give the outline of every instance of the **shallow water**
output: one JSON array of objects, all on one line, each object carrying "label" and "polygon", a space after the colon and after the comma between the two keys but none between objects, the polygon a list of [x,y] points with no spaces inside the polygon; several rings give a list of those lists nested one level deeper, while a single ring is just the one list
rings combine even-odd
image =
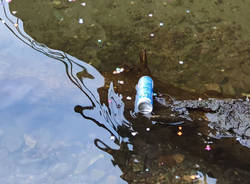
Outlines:
[{"label": "shallow water", "polygon": [[[11,14],[8,9],[8,4],[4,2],[9,20],[1,9],[0,16],[7,24],[1,24],[0,57],[0,84],[1,115],[0,130],[0,158],[2,163],[0,167],[1,183],[101,183],[237,183],[235,182],[248,183],[250,164],[250,149],[243,146],[234,138],[215,139],[209,136],[211,129],[200,122],[163,125],[143,117],[133,115],[133,104],[135,89],[118,83],[116,77],[109,77],[118,65],[137,65],[139,49],[146,48],[148,52],[151,71],[160,80],[170,82],[177,86],[200,92],[211,89],[233,95],[250,92],[247,83],[249,75],[245,71],[249,64],[248,39],[249,29],[243,16],[249,4],[241,0],[234,6],[234,2],[214,1],[204,4],[193,1],[133,1],[123,2],[117,1],[101,2],[91,1],[81,5],[79,1],[72,2],[64,1],[24,1],[14,1],[10,3]],[[109,91],[97,91],[97,89],[106,85]],[[124,76],[130,83],[135,76]],[[123,98],[115,93],[120,88],[122,92]],[[102,98],[109,99],[106,105],[101,102]],[[22,19],[16,22],[16,16]],[[14,23],[18,23],[17,30]],[[110,85],[111,80],[115,86]],[[231,16],[230,12],[236,15]]]}]

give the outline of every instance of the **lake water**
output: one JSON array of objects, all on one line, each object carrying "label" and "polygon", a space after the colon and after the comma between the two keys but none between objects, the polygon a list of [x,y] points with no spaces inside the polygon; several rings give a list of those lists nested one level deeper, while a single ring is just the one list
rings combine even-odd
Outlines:
[{"label": "lake water", "polygon": [[[250,31],[250,22],[247,14],[250,3],[243,1],[184,1],[179,0],[153,1],[70,1],[53,0],[35,1],[24,0],[7,2],[2,0],[0,15],[1,20],[0,29],[0,150],[0,183],[11,184],[74,184],[171,183],[246,183],[250,183],[250,149],[242,145],[234,138],[215,139],[207,135],[211,130],[206,125],[190,124],[171,126],[160,126],[145,117],[133,115],[133,103],[135,90],[134,85],[128,87],[114,77],[110,77],[115,69],[122,66],[132,68],[138,64],[138,54],[143,47],[147,50],[150,69],[153,75],[163,82],[169,83],[180,88],[200,93],[209,90],[231,95],[248,95],[250,91],[249,59],[250,53],[249,35]],[[115,93],[119,88],[124,98]],[[135,78],[135,74],[127,77],[131,81]],[[102,86],[107,86],[106,90],[98,91]],[[103,103],[103,99],[109,100]],[[108,82],[113,82],[113,86]]]}]

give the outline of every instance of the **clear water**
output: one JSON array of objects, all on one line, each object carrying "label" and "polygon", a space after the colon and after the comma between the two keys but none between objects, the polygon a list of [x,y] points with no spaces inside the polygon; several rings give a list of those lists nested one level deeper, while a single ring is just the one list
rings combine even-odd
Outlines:
[{"label": "clear water", "polygon": [[[148,51],[151,71],[158,79],[192,91],[216,90],[225,94],[238,95],[247,94],[250,89],[248,81],[249,55],[248,48],[249,22],[246,15],[250,3],[243,1],[183,1],[179,0],[165,1],[72,1],[14,1],[10,2],[10,11],[7,2],[2,1],[0,17],[7,24],[0,24],[0,118],[0,183],[13,184],[24,183],[45,184],[66,183],[78,184],[133,183],[239,183],[249,183],[250,169],[250,150],[233,138],[214,139],[209,136],[210,129],[204,124],[188,124],[182,123],[170,126],[162,126],[143,117],[133,115],[133,102],[135,94],[136,73],[129,76],[113,75],[112,73],[116,67],[122,65],[132,67],[137,64],[139,51],[145,47]],[[108,90],[97,90],[104,85]],[[3,9],[3,4],[6,9],[6,15]],[[124,86],[120,81],[124,78]],[[106,98],[105,104],[101,101]]]}]

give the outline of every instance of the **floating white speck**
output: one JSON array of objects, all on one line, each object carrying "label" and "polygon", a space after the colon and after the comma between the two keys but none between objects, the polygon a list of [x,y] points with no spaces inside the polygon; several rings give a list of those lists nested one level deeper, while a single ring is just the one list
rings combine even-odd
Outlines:
[{"label": "floating white speck", "polygon": [[181,65],[185,63],[183,61],[179,61],[179,65],[180,63]]},{"label": "floating white speck", "polygon": [[99,39],[98,42],[99,43],[101,43],[103,41]]},{"label": "floating white speck", "polygon": [[82,18],[79,19],[79,24],[83,24],[84,22]]},{"label": "floating white speck", "polygon": [[154,37],[154,33],[151,33],[150,36],[153,37]]},{"label": "floating white speck", "polygon": [[150,17],[152,17],[154,15],[151,13],[147,15]]},{"label": "floating white speck", "polygon": [[13,11],[11,12],[15,15],[17,12],[18,11]]},{"label": "floating white speck", "polygon": [[150,128],[146,128],[146,131],[150,131]]},{"label": "floating white speck", "polygon": [[124,84],[124,81],[122,81],[118,80],[119,85],[120,84]]},{"label": "floating white speck", "polygon": [[190,10],[186,10],[186,13],[190,13]]},{"label": "floating white speck", "polygon": [[135,158],[134,161],[135,163],[139,163],[139,160]]},{"label": "floating white speck", "polygon": [[84,2],[80,4],[83,6],[86,6],[86,2]]},{"label": "floating white speck", "polygon": [[132,136],[136,136],[138,133],[139,132],[131,132]]},{"label": "floating white speck", "polygon": [[145,171],[148,172],[149,170],[149,168],[146,168]]},{"label": "floating white speck", "polygon": [[161,26],[164,26],[164,24],[165,23],[161,22],[160,21],[159,26],[163,27]]},{"label": "floating white speck", "polygon": [[126,97],[127,100],[131,100],[132,98],[129,96]]}]

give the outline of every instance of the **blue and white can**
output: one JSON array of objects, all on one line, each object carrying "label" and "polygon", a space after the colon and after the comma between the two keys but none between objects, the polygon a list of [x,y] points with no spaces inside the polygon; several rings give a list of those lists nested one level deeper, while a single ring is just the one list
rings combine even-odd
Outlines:
[{"label": "blue and white can", "polygon": [[152,112],[153,108],[153,81],[151,77],[147,76],[142,76],[139,80],[136,88],[137,90],[136,102],[135,109],[141,113],[144,114],[148,114]]}]

